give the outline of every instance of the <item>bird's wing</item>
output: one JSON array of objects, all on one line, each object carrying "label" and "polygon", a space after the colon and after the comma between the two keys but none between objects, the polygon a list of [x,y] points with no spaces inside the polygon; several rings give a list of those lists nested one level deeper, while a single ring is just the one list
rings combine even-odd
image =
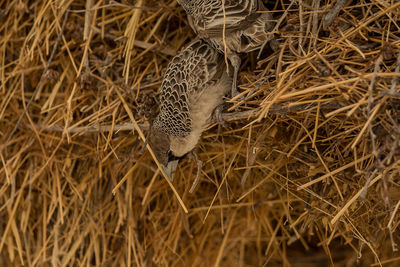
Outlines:
[{"label": "bird's wing", "polygon": [[218,35],[220,36],[224,27],[226,32],[235,31],[246,28],[254,22],[261,14],[256,12],[263,9],[263,4],[258,0],[225,0],[224,6],[222,6],[222,1],[208,0],[210,1],[205,1],[204,7],[199,7],[197,12],[192,15],[195,21],[197,27],[196,31],[206,31],[210,38],[214,35]]},{"label": "bird's wing", "polygon": [[201,94],[203,90],[215,83],[221,77],[223,70],[222,56],[209,45],[205,42],[197,39],[175,56],[169,64],[162,83],[160,93],[160,113],[156,121],[159,125],[162,131],[170,135],[181,137],[185,137],[191,131],[190,106],[196,96]]}]

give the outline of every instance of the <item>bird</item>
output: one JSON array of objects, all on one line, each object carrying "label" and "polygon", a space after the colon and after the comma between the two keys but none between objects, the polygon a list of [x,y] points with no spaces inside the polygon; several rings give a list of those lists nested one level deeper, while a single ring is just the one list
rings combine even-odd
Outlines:
[{"label": "bird", "polygon": [[199,38],[206,40],[215,48],[220,51],[225,53],[230,62],[234,68],[232,88],[232,96],[238,95],[237,86],[237,78],[241,62],[241,60],[238,54],[245,53],[260,49],[259,57],[262,50],[267,42],[271,39],[271,31],[273,27],[273,22],[271,14],[266,12],[261,13],[258,11],[268,11],[261,0],[176,0],[183,7],[187,14],[189,24]]},{"label": "bird", "polygon": [[[159,97],[160,103],[160,111],[150,127],[149,144],[168,177],[171,181],[179,160],[189,153],[193,153],[202,133],[212,122],[214,115],[218,118],[224,101],[224,97],[230,93],[232,82],[232,71],[228,73],[225,70],[224,56],[207,42],[197,38],[175,56],[169,63],[161,84]],[[196,178],[194,184],[198,182],[200,173],[201,162],[198,161]],[[194,154],[196,161],[198,155]]]}]

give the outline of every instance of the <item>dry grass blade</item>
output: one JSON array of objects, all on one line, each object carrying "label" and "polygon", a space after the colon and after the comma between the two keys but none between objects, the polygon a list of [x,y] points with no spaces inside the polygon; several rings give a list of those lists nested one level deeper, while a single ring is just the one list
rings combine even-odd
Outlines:
[{"label": "dry grass blade", "polygon": [[[223,117],[228,127],[224,128],[214,123],[204,132],[196,150],[202,164],[201,179],[196,180],[196,165],[187,157],[180,161],[173,184],[168,180],[144,140],[151,121],[157,113],[158,93],[168,63],[179,50],[195,38],[183,9],[176,0],[95,1],[91,0],[23,1],[2,0],[0,4],[0,260],[0,266],[309,266],[399,266],[400,196],[400,2],[392,0],[326,1],[263,1],[272,15],[275,25],[269,38],[275,38],[275,45],[242,56],[238,82],[242,91],[236,100],[226,101]],[[231,1],[224,1],[223,17],[226,21],[233,10],[227,7]],[[200,181],[191,194],[193,181]]]},{"label": "dry grass blade", "polygon": [[[158,167],[158,169],[162,174],[165,179],[171,188],[177,198],[185,213],[188,213],[188,210],[171,182],[161,165],[158,161],[153,151],[150,146],[146,143],[146,147],[149,151]],[[143,142],[146,142],[146,139],[140,128],[137,123],[132,114],[122,95],[120,94],[118,90],[116,90],[117,93],[120,98],[121,102],[123,103],[124,107],[130,118],[133,124],[135,129],[139,135]],[[113,188],[113,193],[115,193],[115,191],[118,187]]]}]

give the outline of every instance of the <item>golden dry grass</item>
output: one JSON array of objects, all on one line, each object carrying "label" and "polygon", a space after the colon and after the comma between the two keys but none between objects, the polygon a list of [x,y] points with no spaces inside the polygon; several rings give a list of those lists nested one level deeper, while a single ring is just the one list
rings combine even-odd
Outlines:
[{"label": "golden dry grass", "polygon": [[323,29],[324,17],[336,1],[303,0],[289,7],[290,1],[266,1],[279,23],[274,33],[280,44],[278,50],[266,49],[258,63],[255,54],[243,55],[239,85],[246,102],[239,98],[228,103],[225,115],[230,127],[224,128],[214,125],[204,133],[197,149],[203,164],[202,178],[193,195],[188,192],[195,177],[195,164],[188,159],[181,161],[174,183],[170,184],[164,179],[148,151],[142,152],[148,121],[156,115],[157,91],[168,62],[175,53],[194,38],[183,11],[174,0],[96,1],[46,0],[42,1],[2,0],[0,4],[1,37],[0,42],[1,73],[0,110],[0,266],[355,266],[399,266],[400,258],[395,245],[399,243],[400,206],[400,113],[400,2],[393,0],[349,1],[327,29]]}]

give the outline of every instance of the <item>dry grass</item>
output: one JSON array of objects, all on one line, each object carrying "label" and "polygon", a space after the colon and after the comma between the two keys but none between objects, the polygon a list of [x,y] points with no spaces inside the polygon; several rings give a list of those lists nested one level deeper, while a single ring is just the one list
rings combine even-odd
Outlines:
[{"label": "dry grass", "polygon": [[380,266],[399,266],[400,255],[395,246],[399,243],[400,205],[400,83],[400,2],[393,0],[348,1],[330,26],[324,30],[325,16],[336,1],[299,1],[288,8],[290,1],[268,2],[276,20],[282,17],[274,35],[280,43],[278,50],[266,49],[258,63],[255,54],[244,55],[239,84],[246,101],[238,99],[227,105],[225,117],[231,128],[225,129],[215,125],[205,132],[197,150],[203,163],[202,180],[192,195],[188,192],[195,177],[195,164],[187,158],[180,163],[175,181],[170,185],[162,176],[148,151],[141,153],[149,119],[154,118],[157,91],[168,62],[175,53],[194,38],[182,10],[174,0],[98,1],[47,0],[43,1],[2,0],[0,4],[1,37],[0,44],[0,141],[0,265],[5,266],[293,266]]}]

